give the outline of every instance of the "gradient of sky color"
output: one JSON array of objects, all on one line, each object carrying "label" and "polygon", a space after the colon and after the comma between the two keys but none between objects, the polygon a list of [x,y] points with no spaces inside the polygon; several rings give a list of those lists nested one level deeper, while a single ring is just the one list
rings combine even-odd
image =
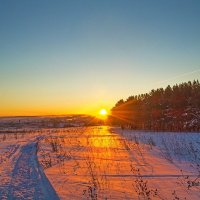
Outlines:
[{"label": "gradient of sky color", "polygon": [[163,87],[167,85],[200,78],[200,0],[194,0],[77,0],[18,0],[1,0],[0,5],[0,115],[29,115],[52,114],[85,113],[93,113],[104,107],[109,109],[121,98],[126,98],[131,95],[147,92],[154,88]]}]

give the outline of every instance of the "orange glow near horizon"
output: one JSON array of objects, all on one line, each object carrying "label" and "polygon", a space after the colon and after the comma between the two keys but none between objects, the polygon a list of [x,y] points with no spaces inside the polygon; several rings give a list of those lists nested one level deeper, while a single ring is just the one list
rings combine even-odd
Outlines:
[{"label": "orange glow near horizon", "polygon": [[1,117],[18,116],[45,116],[62,115],[79,114],[83,114],[96,116],[99,118],[105,118],[108,113],[109,108],[113,106],[110,102],[107,107],[104,103],[105,106],[103,110],[103,108],[99,106],[99,102],[95,102],[97,103],[91,103],[89,104],[90,106],[84,104],[80,106],[75,106],[71,104],[71,108],[70,105],[69,105],[53,104],[48,104],[48,102],[45,106],[37,105],[39,104],[32,105],[32,107],[27,104],[26,106],[25,102],[23,105],[12,105],[8,105],[4,104],[4,107],[0,109],[0,115]]}]

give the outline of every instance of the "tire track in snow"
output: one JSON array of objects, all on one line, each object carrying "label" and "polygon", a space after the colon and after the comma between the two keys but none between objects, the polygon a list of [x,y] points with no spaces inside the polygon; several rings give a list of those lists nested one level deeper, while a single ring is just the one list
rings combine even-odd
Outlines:
[{"label": "tire track in snow", "polygon": [[36,153],[37,149],[37,142],[33,142],[26,145],[21,148],[21,154],[18,159],[13,169],[11,182],[9,188],[8,195],[8,199],[18,199],[22,200],[33,199],[39,199],[58,200],[59,198],[51,184],[44,173],[38,161]]}]

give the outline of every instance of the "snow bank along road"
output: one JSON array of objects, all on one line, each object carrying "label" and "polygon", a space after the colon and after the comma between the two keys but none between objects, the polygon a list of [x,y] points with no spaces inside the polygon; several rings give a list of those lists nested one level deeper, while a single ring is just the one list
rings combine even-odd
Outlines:
[{"label": "snow bank along road", "polygon": [[[105,126],[101,127],[93,127],[73,128],[56,130],[48,139],[41,141],[38,155],[40,162],[44,166],[46,174],[61,199],[143,199],[188,199],[200,199],[200,185],[198,181],[199,169],[198,165],[200,157],[200,138],[199,134],[191,133],[151,133],[122,130]],[[196,187],[191,186],[196,184]]]}]

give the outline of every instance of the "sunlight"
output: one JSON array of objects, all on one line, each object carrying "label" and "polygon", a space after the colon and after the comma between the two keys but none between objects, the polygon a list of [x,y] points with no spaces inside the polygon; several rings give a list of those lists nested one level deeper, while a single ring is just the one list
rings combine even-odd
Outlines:
[{"label": "sunlight", "polygon": [[101,109],[99,112],[100,115],[106,116],[108,114],[106,110],[107,109]]},{"label": "sunlight", "polygon": [[108,116],[108,112],[105,108],[101,108],[103,109],[100,109],[97,115],[96,114],[97,118],[98,118],[102,120],[106,120]]}]

